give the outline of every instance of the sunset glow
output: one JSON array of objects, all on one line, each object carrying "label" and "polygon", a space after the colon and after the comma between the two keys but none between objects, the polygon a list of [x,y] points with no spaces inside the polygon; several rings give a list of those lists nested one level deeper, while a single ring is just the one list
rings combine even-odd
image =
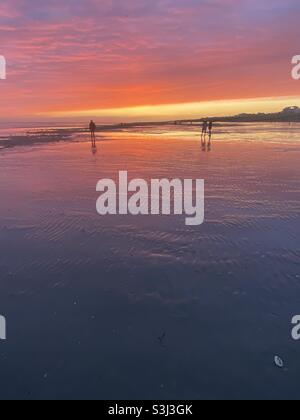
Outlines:
[{"label": "sunset glow", "polygon": [[195,117],[209,115],[226,115],[243,112],[278,111],[285,105],[300,105],[300,83],[291,78],[291,58],[299,52],[299,1],[259,0],[185,0],[129,0],[125,2],[118,0],[89,0],[82,2],[75,0],[66,0],[63,4],[57,0],[50,0],[46,3],[35,0],[2,0],[0,7],[0,53],[7,59],[7,80],[0,82],[1,101],[0,106],[1,119],[21,118],[86,117],[93,115],[109,119]]},{"label": "sunset glow", "polygon": [[214,116],[235,115],[241,113],[275,112],[289,106],[291,103],[300,104],[300,97],[290,97],[286,98],[260,98],[252,99],[230,100],[211,101],[194,103],[170,104],[121,108],[101,109],[94,109],[78,111],[60,112],[49,113],[41,114],[46,117],[63,118],[98,117],[104,119],[116,118],[131,119],[143,119],[145,120],[153,118],[157,120],[164,119],[173,119],[196,118],[208,116]]}]

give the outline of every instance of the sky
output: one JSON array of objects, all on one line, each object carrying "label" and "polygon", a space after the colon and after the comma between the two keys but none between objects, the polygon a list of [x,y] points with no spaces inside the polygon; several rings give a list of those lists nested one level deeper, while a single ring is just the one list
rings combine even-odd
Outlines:
[{"label": "sky", "polygon": [[300,4],[298,0],[95,0],[0,0],[0,52],[7,60],[7,80],[0,80],[0,120],[68,118],[84,119],[94,116],[102,120],[159,119],[230,115],[242,112],[273,112],[289,105],[300,105],[300,82],[291,78],[291,58],[300,53]]}]

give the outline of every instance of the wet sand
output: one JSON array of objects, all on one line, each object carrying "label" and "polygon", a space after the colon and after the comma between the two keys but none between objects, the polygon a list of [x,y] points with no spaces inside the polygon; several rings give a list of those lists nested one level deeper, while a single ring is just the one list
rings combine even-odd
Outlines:
[{"label": "wet sand", "polygon": [[[300,152],[300,126],[244,124],[236,127],[218,127],[210,147],[203,148],[195,128],[174,128],[172,132],[164,128],[139,129],[117,133],[99,133],[97,153],[92,153],[87,134],[78,133],[72,142],[26,145],[0,151],[0,314],[7,316],[8,340],[0,343],[1,398],[42,399],[58,398],[85,399],[136,399],[299,398],[300,343],[291,339],[291,318],[300,312],[299,232]],[[130,178],[204,178],[206,182],[206,203],[205,224],[198,227],[186,227],[182,216],[160,217],[98,216],[96,212],[96,182],[103,177],[117,179],[119,170],[128,170]],[[281,370],[274,366],[274,355],[284,358],[285,368]],[[158,340],[165,332],[164,345]]]}]

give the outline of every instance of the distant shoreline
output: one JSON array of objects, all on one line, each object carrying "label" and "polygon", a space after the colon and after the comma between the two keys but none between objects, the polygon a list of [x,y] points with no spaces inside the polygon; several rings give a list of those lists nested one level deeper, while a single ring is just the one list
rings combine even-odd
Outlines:
[{"label": "distant shoreline", "polygon": [[200,125],[205,121],[212,121],[216,123],[230,123],[234,124],[243,123],[300,123],[300,116],[280,116],[276,115],[272,116],[258,115],[254,116],[251,115],[247,116],[221,117],[215,117],[207,118],[169,121],[149,122],[139,122],[125,123],[109,125],[97,125],[97,131],[108,131],[115,130],[138,127],[157,126],[166,126],[195,125],[199,124]]},{"label": "distant shoreline", "polygon": [[[209,120],[214,121],[216,127],[226,127],[235,126],[244,123],[300,123],[300,118],[292,119],[256,119],[233,117],[220,117],[222,118],[217,118],[189,120],[165,121],[157,122],[137,122],[106,125],[97,125],[97,133],[106,132],[125,132],[123,131],[136,128],[167,127],[199,127],[199,130],[204,120]],[[89,128],[84,126],[80,127],[75,127],[40,129],[30,129],[23,134],[0,136],[0,150],[10,149],[19,146],[29,146],[70,141],[73,135],[80,134],[80,133],[89,135]]]}]

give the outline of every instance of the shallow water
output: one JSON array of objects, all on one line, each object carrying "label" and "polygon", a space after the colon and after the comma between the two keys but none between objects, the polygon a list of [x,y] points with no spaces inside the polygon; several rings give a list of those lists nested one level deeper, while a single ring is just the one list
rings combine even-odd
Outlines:
[{"label": "shallow water", "polygon": [[[291,318],[300,312],[299,191],[300,126],[243,124],[217,126],[210,149],[201,147],[198,131],[196,127],[145,128],[127,132],[98,134],[97,154],[92,153],[87,134],[76,134],[73,141],[9,149],[0,151],[0,290],[0,314],[7,317],[8,340],[0,343],[0,397],[28,399],[45,398],[65,398],[134,399],[299,398],[298,381],[300,370],[300,343],[291,339]],[[119,170],[128,170],[130,178],[204,178],[206,183],[206,209],[204,226],[186,228],[183,217],[145,217],[119,216],[101,217],[96,214],[96,182],[102,178],[116,178]],[[285,360],[285,369],[280,370],[273,365],[276,354]],[[164,348],[157,339],[165,332]]]}]

